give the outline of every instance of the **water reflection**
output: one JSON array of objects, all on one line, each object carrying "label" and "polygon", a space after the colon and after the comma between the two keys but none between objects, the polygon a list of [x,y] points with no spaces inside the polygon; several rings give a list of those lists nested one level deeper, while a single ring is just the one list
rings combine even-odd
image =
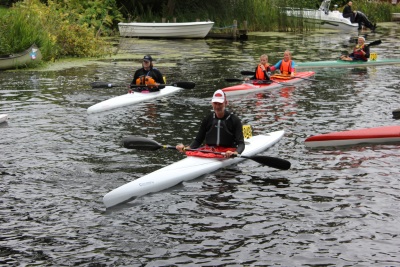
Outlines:
[{"label": "water reflection", "polygon": [[[318,82],[304,81],[293,87],[285,87],[229,99],[229,108],[239,115],[244,123],[252,125],[256,135],[284,129],[287,134],[278,144],[262,154],[291,160],[292,168],[288,171],[275,170],[251,161],[188,181],[167,190],[139,198],[112,211],[105,210],[100,198],[112,189],[184,157],[175,151],[136,151],[124,149],[119,142],[124,136],[133,135],[148,137],[162,144],[190,143],[198,129],[201,119],[211,109],[210,98],[215,89],[230,86],[224,78],[241,77],[240,71],[251,69],[261,53],[267,53],[272,63],[280,58],[284,49],[290,48],[298,61],[335,59],[342,48],[350,48],[352,35],[325,31],[305,34],[265,33],[250,36],[247,42],[235,42],[224,40],[156,40],[122,39],[118,59],[113,61],[96,60],[87,65],[47,71],[0,72],[0,113],[9,113],[9,121],[0,125],[0,153],[1,200],[1,228],[4,238],[0,240],[1,262],[9,266],[36,264],[44,266],[90,265],[141,266],[182,265],[204,266],[275,265],[291,266],[296,265],[391,265],[399,263],[397,233],[398,207],[399,144],[350,146],[337,148],[309,149],[304,147],[304,138],[319,133],[396,124],[391,111],[399,106],[399,65],[352,69],[320,69],[315,76]],[[143,54],[152,54],[169,81],[195,81],[195,90],[183,90],[175,95],[154,101],[87,116],[86,109],[97,102],[126,93],[126,88],[92,89],[88,84],[94,80],[128,83]],[[368,35],[367,41],[384,40],[373,50],[383,57],[400,57],[400,52],[392,49],[399,35],[398,27],[383,27],[376,33]]]}]

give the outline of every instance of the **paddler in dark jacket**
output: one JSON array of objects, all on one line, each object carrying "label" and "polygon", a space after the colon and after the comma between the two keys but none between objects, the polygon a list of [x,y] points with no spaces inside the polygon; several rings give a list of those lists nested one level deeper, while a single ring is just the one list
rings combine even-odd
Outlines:
[{"label": "paddler in dark jacket", "polygon": [[[165,83],[164,80],[162,73],[157,69],[153,66],[153,60],[151,56],[146,54],[143,58],[142,63],[142,68],[138,69],[135,73],[133,79],[131,83],[131,87],[137,87],[132,85],[142,85],[146,86],[150,85],[163,84]],[[153,88],[157,88],[160,89],[165,87],[163,86],[153,86]],[[150,88],[152,88],[151,85]]]},{"label": "paddler in dark jacket", "polygon": [[249,78],[245,78],[245,80],[259,80],[270,81],[271,71],[268,61],[268,56],[265,54],[264,54],[260,56],[260,62],[255,69],[255,74],[254,76]]},{"label": "paddler in dark jacket", "polygon": [[[205,141],[206,147],[202,147],[201,150],[210,149],[217,152],[225,152],[224,156],[229,159],[234,154],[239,154],[244,151],[245,147],[242,125],[241,121],[235,114],[228,112],[225,108],[227,104],[226,96],[222,90],[218,90],[214,93],[211,103],[212,101],[213,112],[204,118],[201,124],[200,128],[196,137],[189,147],[185,148],[195,149],[200,148],[203,142]],[[184,153],[185,146],[182,143],[176,146],[176,149]]]},{"label": "paddler in dark jacket", "polygon": [[346,61],[368,61],[368,59],[370,56],[370,50],[368,46],[369,45],[365,45],[365,38],[361,36],[359,37],[358,38],[358,42],[354,49],[353,48],[353,52],[347,56],[348,55],[344,55],[340,56],[340,59]]}]

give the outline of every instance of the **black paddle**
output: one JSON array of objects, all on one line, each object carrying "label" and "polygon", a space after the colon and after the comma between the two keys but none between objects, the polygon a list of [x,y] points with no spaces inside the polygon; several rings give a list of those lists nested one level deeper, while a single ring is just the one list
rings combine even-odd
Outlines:
[{"label": "black paddle", "polygon": [[[374,41],[366,45],[366,47],[368,47],[378,45],[382,43],[382,42],[381,40],[377,40],[375,41]],[[348,56],[350,54],[346,51],[342,52],[342,55]],[[339,58],[341,61],[340,57]]]},{"label": "black paddle", "polygon": [[[260,83],[255,83],[257,84],[261,84],[259,85],[266,84],[276,83],[281,84],[286,86],[290,86],[294,87],[294,85],[292,85],[285,83],[280,82],[273,80],[256,80]],[[242,79],[230,78],[226,78],[225,81],[230,82],[239,82],[246,81]]]},{"label": "black paddle", "polygon": [[[176,146],[162,145],[153,140],[142,137],[132,136],[127,136],[122,141],[124,147],[129,149],[133,149],[153,151],[163,148],[168,149],[176,149]],[[290,169],[291,165],[289,161],[282,159],[273,157],[265,156],[246,156],[238,154],[236,157],[239,157],[252,160],[257,162],[263,165],[266,165],[270,167],[279,169],[286,170]],[[190,149],[185,149],[188,151],[197,151],[207,153],[219,154],[223,155],[225,153],[204,150]]]},{"label": "black paddle", "polygon": [[[120,87],[124,87],[129,86],[129,83],[127,86],[126,84],[124,85],[115,84],[104,82],[93,82],[90,84],[92,87],[93,88],[101,88]],[[195,83],[193,82],[175,82],[177,83],[165,84],[160,84],[160,86],[171,86],[180,87],[186,89],[192,89],[195,87]],[[130,85],[130,89],[131,88],[138,87],[147,87],[144,85]],[[148,85],[152,87],[155,85]]]},{"label": "black paddle", "polygon": [[[256,73],[253,71],[241,71],[241,74],[244,75],[253,75]],[[292,78],[297,78],[311,81],[315,81],[319,82],[319,81],[314,79],[306,78],[295,76]]]},{"label": "black paddle", "polygon": [[378,45],[382,43],[382,41],[381,40],[378,40],[374,41],[366,45],[368,47]]}]

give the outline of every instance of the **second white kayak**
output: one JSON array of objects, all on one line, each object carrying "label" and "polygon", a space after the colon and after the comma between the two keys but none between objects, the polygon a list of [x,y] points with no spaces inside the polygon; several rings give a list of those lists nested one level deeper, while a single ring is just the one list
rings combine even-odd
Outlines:
[{"label": "second white kayak", "polygon": [[169,95],[178,92],[184,88],[172,86],[166,86],[166,87],[156,92],[132,92],[106,100],[91,106],[87,110],[88,114],[106,111],[130,105],[147,101]]}]

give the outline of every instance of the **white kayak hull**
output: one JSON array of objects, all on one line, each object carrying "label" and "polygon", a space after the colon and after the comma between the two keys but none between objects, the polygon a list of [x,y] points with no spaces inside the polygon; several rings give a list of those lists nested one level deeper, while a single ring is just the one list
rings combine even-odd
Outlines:
[{"label": "white kayak hull", "polygon": [[87,110],[88,114],[106,111],[134,104],[140,103],[154,99],[170,95],[182,90],[182,88],[173,86],[166,86],[166,87],[156,92],[135,92],[129,93],[109,99],[101,102],[89,107]]},{"label": "white kayak hull", "polygon": [[8,118],[8,114],[0,114],[0,123],[1,123],[5,122]]},{"label": "white kayak hull", "polygon": [[[106,194],[103,198],[103,202],[107,208],[122,203],[127,202],[135,198],[151,193],[160,191],[176,185],[184,181],[187,181],[215,171],[219,169],[242,161],[245,158],[233,158],[229,159],[213,158],[205,158],[189,156],[189,157],[155,171],[135,180],[119,187]],[[265,150],[277,143],[284,136],[284,131],[277,131],[262,135],[254,136],[246,140],[246,147],[242,154],[244,156],[252,156]]]}]

